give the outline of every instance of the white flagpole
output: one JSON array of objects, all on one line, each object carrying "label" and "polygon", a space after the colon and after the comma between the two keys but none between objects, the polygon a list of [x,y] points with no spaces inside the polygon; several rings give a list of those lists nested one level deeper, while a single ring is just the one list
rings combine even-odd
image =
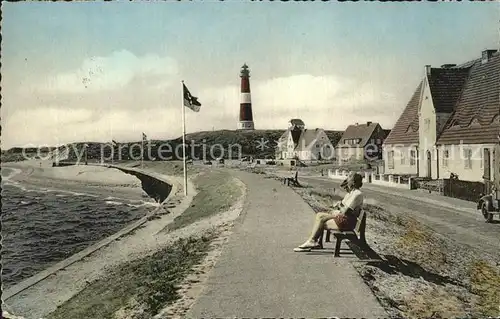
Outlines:
[{"label": "white flagpole", "polygon": [[183,151],[183,163],[184,183],[184,195],[187,196],[187,170],[186,163],[185,142],[185,116],[184,95],[184,81],[181,81],[182,85],[182,92],[181,96],[182,100],[181,107],[182,105],[182,131]]}]

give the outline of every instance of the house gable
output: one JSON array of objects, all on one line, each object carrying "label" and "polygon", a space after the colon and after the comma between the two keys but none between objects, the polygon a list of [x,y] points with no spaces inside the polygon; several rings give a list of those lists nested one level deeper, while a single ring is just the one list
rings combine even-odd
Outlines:
[{"label": "house gable", "polygon": [[367,124],[362,124],[350,125],[348,126],[338,144],[338,147],[360,147],[364,148],[370,141],[374,133],[377,129],[381,129],[379,123],[370,122],[365,123]]},{"label": "house gable", "polygon": [[311,150],[311,149],[314,145],[317,138],[317,136],[318,130],[310,130],[304,129],[306,130],[303,130],[297,143],[295,149],[297,151],[304,151]]},{"label": "house gable", "polygon": [[386,137],[387,135],[386,131],[377,123],[376,122],[376,126],[371,134],[368,138],[367,140],[367,144],[374,144],[381,145]]},{"label": "house gable", "polygon": [[436,111],[434,105],[430,85],[429,87],[428,75],[423,82],[422,92],[419,105],[419,111],[418,115],[419,121],[419,137],[418,141],[420,146],[425,150],[429,149],[435,144],[436,140]]}]

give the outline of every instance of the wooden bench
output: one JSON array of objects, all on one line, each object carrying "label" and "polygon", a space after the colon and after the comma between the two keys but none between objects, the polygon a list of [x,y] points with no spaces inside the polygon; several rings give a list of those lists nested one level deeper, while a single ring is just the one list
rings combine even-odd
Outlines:
[{"label": "wooden bench", "polygon": [[291,185],[296,187],[300,187],[300,183],[298,181],[298,172],[296,172],[294,176],[295,177],[284,177],[283,182],[283,184],[289,186]]},{"label": "wooden bench", "polygon": [[362,246],[367,246],[365,235],[366,223],[366,215],[364,210],[361,210],[359,215],[357,221],[354,231],[342,231],[335,229],[328,228],[329,222],[333,222],[333,220],[326,222],[324,231],[321,236],[319,240],[320,248],[323,248],[323,237],[325,237],[325,242],[330,242],[330,238],[332,233],[336,239],[336,242],[334,254],[335,257],[339,257],[342,240],[347,239],[352,242],[356,242]]}]

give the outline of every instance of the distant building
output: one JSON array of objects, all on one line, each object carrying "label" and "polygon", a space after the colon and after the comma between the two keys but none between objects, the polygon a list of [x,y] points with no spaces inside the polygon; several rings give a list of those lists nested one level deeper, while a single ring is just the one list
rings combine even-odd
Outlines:
[{"label": "distant building", "polygon": [[357,124],[348,126],[336,147],[337,156],[339,163],[343,163],[353,161],[371,160],[382,159],[382,148],[383,142],[387,135],[387,131],[382,128],[379,124],[380,123],[368,122],[364,124]]},{"label": "distant building", "polygon": [[500,124],[500,54],[495,50],[484,50],[480,58],[458,66],[451,64],[443,65],[439,68],[433,68],[429,65],[425,66],[424,76],[384,144],[385,172],[395,174],[411,174],[432,179],[449,178],[451,173],[457,174],[460,180],[479,181],[491,179],[493,166],[493,146],[499,142]]},{"label": "distant building", "polygon": [[289,126],[288,128],[278,141],[278,145],[276,149],[276,159],[297,159],[304,162],[322,160],[332,160],[335,154],[333,146],[323,129],[317,128],[313,130],[306,129],[303,121],[299,119],[293,119],[289,121]]}]

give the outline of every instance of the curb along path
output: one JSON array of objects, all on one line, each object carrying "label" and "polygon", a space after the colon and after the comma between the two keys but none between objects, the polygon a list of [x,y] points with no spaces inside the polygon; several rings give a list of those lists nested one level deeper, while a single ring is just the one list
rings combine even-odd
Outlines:
[{"label": "curb along path", "polygon": [[242,180],[247,186],[247,203],[219,260],[210,274],[205,289],[187,314],[186,318],[217,317],[327,317],[343,316],[371,318],[388,317],[386,313],[349,261],[341,258],[334,260],[331,251],[314,254],[292,252],[293,248],[304,241],[311,229],[314,215],[312,210],[297,193],[275,180],[265,179],[258,175],[234,170],[233,174]]}]

